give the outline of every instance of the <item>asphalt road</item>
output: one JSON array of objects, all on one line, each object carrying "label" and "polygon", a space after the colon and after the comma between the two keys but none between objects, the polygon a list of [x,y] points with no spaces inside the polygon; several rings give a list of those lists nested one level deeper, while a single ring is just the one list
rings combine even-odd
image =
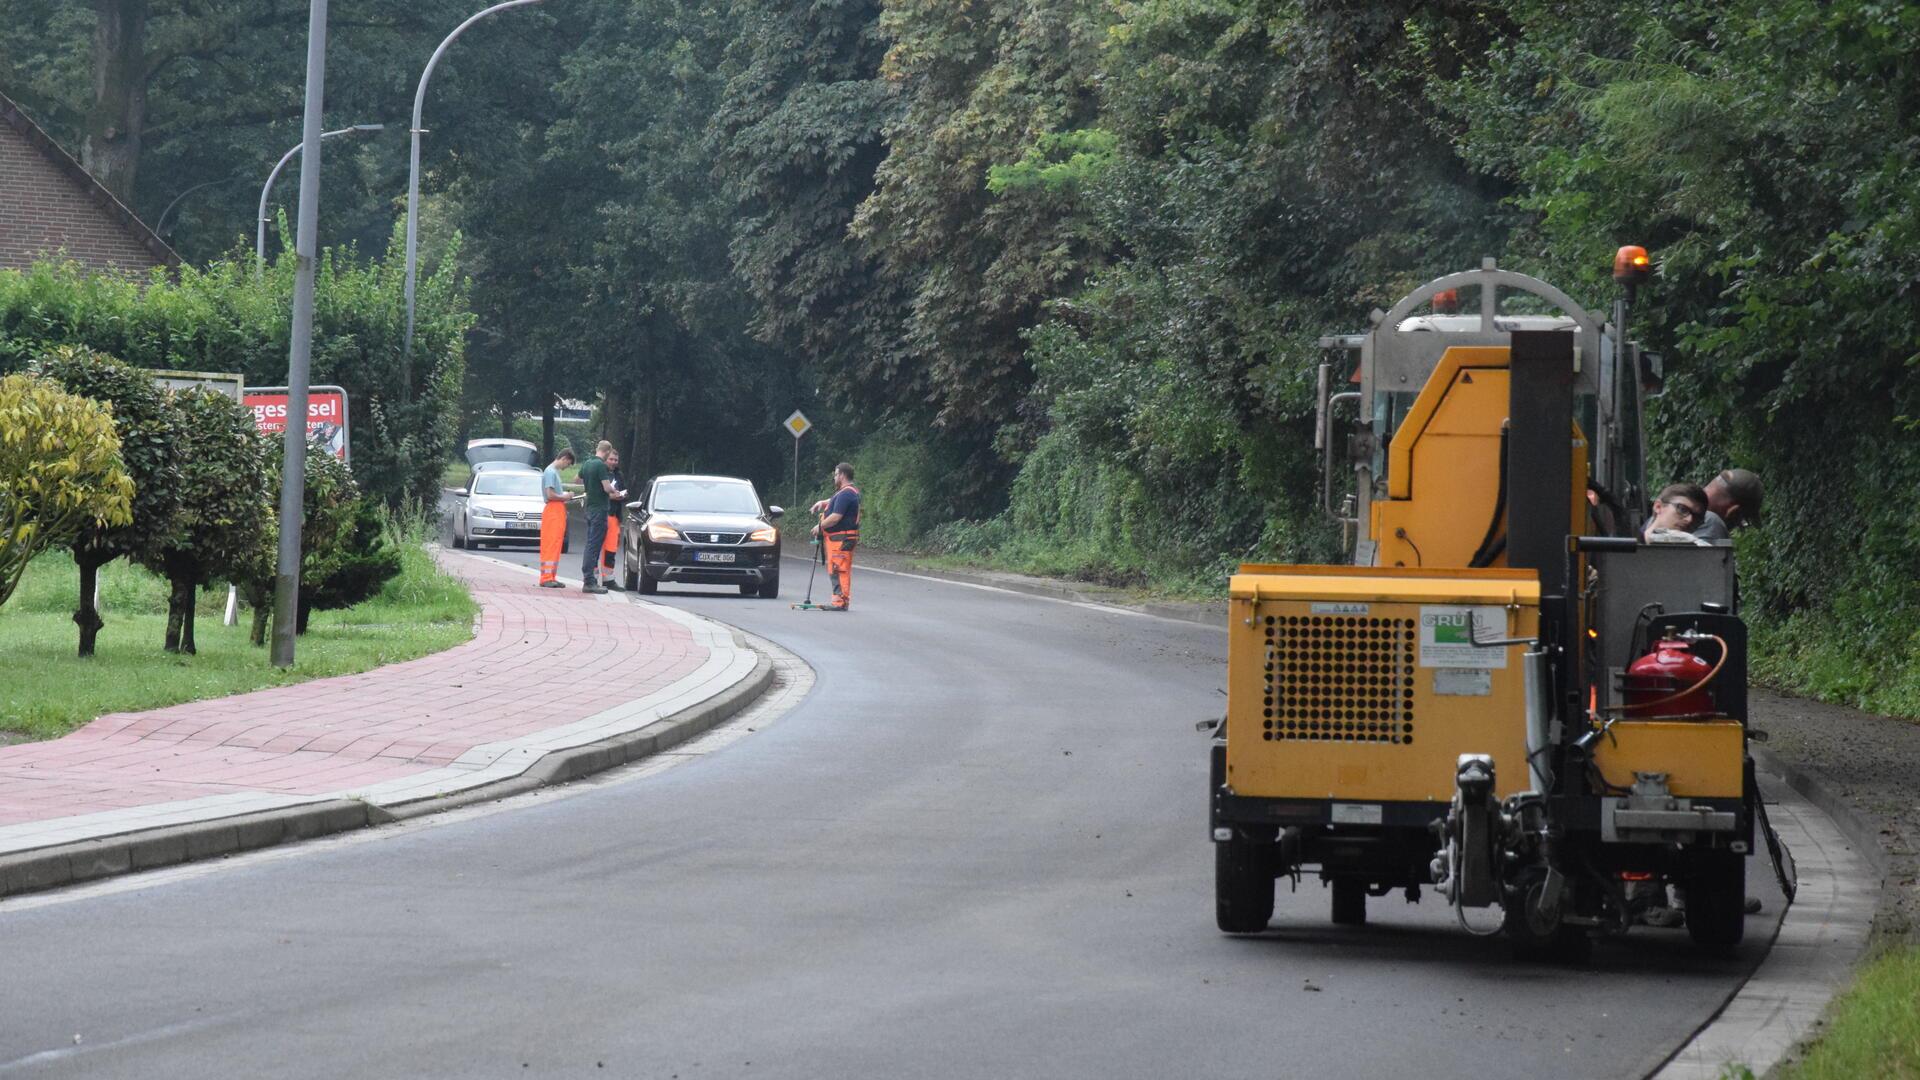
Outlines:
[{"label": "asphalt road", "polygon": [[68,902],[0,909],[6,992],[0,1015],[0,1075],[131,1077],[355,1076],[926,1077],[1622,1077],[1643,1074],[1704,1022],[1757,958],[1781,906],[1775,893],[1735,957],[1702,955],[1677,931],[1637,931],[1577,969],[1512,962],[1500,942],[1466,938],[1439,904],[1372,900],[1366,927],[1332,927],[1326,891],[1311,880],[1281,899],[1268,935],[1234,939],[1215,932],[1204,802],[1206,740],[1193,723],[1221,711],[1225,634],[1211,628],[876,572],[857,575],[853,613],[795,612],[806,564],[789,562],[783,598],[765,602],[706,588],[664,592],[657,599],[743,627],[799,653],[818,673],[813,693],[781,721],[680,768],[505,812],[191,874],[149,888],[80,894]]}]

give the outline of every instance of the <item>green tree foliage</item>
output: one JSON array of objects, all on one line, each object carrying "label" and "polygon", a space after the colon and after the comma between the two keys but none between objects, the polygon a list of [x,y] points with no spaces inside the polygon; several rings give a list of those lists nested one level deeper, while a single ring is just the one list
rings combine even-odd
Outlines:
[{"label": "green tree foliage", "polygon": [[1093,75],[1110,8],[1093,0],[1052,0],[1040,3],[953,4],[939,0],[889,0],[879,22],[891,45],[881,75],[898,85],[905,101],[888,134],[887,156],[878,167],[874,191],[858,210],[852,233],[877,251],[879,283],[902,292],[908,302],[898,338],[863,375],[884,384],[895,403],[924,406],[941,426],[988,435],[1014,418],[1030,377],[1021,334],[1036,321],[1043,301],[1073,289],[1099,254],[1088,245],[1072,206],[1044,187],[996,199],[985,188],[990,166],[1019,162],[1043,135],[1085,127],[1094,114]]},{"label": "green tree foliage", "polygon": [[16,374],[0,378],[0,606],[11,596],[29,562],[43,551],[72,543],[84,529],[120,526],[132,521],[133,483],[122,464],[110,406],[67,392],[56,382],[39,376]]},{"label": "green tree foliage", "polygon": [[327,561],[324,575],[303,583],[298,632],[305,632],[308,617],[313,610],[330,610],[350,607],[377,596],[389,581],[403,573],[402,539],[393,515],[378,502],[365,498],[358,500],[331,557]]},{"label": "green tree foliage", "polygon": [[[305,460],[299,601],[296,632],[303,633],[313,604],[312,585],[326,580],[357,554],[348,547],[354,535],[354,524],[363,502],[348,466],[317,444],[309,444]],[[274,520],[260,533],[259,540],[229,577],[254,611],[249,640],[257,647],[266,643],[276,583],[279,535],[278,502],[274,501]],[[267,491],[278,493],[283,471],[285,447],[283,438],[267,437],[263,451]]]},{"label": "green tree foliage", "polygon": [[822,0],[798,5],[780,0],[737,0],[730,8],[739,30],[727,51],[728,79],[706,135],[714,174],[730,198],[732,268],[752,299],[752,328],[760,342],[787,350],[824,375],[828,391],[840,402],[884,403],[898,353],[894,347],[903,297],[896,291],[876,288],[874,250],[846,236],[855,211],[873,189],[875,171],[886,152],[886,131],[898,118],[902,95],[879,74],[886,47],[878,28],[878,0]]},{"label": "green tree foliage", "polygon": [[180,467],[180,503],[164,541],[141,553],[140,562],[169,581],[170,593],[165,647],[168,652],[195,653],[194,616],[196,589],[212,581],[240,573],[250,560],[257,560],[266,537],[272,534],[274,492],[267,460],[268,439],[257,430],[251,411],[222,394],[194,388],[173,395],[181,417],[176,445]]},{"label": "green tree foliage", "polygon": [[68,392],[109,405],[120,444],[120,458],[133,484],[130,521],[120,524],[97,523],[85,526],[71,543],[80,578],[78,605],[72,617],[79,628],[79,656],[92,656],[103,620],[95,608],[99,567],[117,558],[135,556],[164,541],[180,500],[180,468],[176,452],[179,418],[169,397],[149,373],[84,347],[58,346],[36,363],[37,372],[61,384]]},{"label": "green tree foliage", "polygon": [[1920,74],[1910,60],[1920,46],[1920,14],[1910,5],[1788,1],[1708,5],[1622,4],[1592,18],[1568,21],[1549,4],[1520,5],[1514,34],[1477,67],[1435,89],[1464,122],[1461,150],[1473,167],[1511,179],[1523,210],[1513,241],[1562,281],[1597,282],[1614,243],[1643,242],[1656,251],[1660,276],[1643,297],[1641,331],[1668,348],[1672,374],[1653,440],[1668,473],[1705,480],[1731,464],[1760,471],[1768,486],[1766,526],[1741,537],[1743,595],[1765,621],[1769,673],[1791,684],[1886,708],[1916,708],[1882,692],[1920,664],[1920,528],[1901,494],[1920,490],[1920,444],[1908,423],[1920,410],[1920,308],[1912,302],[1920,275]]},{"label": "green tree foliage", "polygon": [[[251,248],[259,188],[283,153],[301,140],[303,52],[309,5],[302,0],[0,0],[0,89],[20,103],[190,261],[200,263],[230,251],[237,236]],[[393,225],[393,200],[406,190],[408,127],[415,85],[426,59],[440,39],[478,6],[466,0],[336,0],[331,4],[327,88],[328,127],[384,122],[383,133],[328,140],[323,157],[326,210],[320,222],[322,245],[378,247]],[[456,154],[485,160],[514,136],[517,110],[545,85],[527,62],[547,46],[538,34],[556,21],[538,9],[513,12],[471,29],[443,61],[430,92],[424,166],[429,170],[457,168]],[[297,194],[298,157],[284,173],[270,209],[291,207]],[[104,24],[125,28],[105,48],[95,32]]]},{"label": "green tree foliage", "polygon": [[[1920,8],[1868,0],[1628,0],[1603,6],[1469,0],[577,0],[569,9],[516,10],[473,30],[448,56],[429,103],[424,233],[438,297],[428,364],[404,391],[394,384],[393,258],[355,269],[315,356],[356,393],[355,468],[362,487],[390,504],[427,494],[448,450],[461,335],[473,354],[463,422],[510,425],[562,395],[591,399],[633,474],[692,467],[784,480],[790,445],[775,423],[798,404],[822,427],[814,436],[901,492],[887,525],[961,548],[1062,553],[1047,567],[1102,576],[1212,578],[1240,556],[1328,558],[1334,533],[1318,509],[1309,415],[1317,336],[1364,328],[1367,310],[1489,254],[1604,306],[1610,252],[1624,242],[1653,247],[1661,272],[1634,316],[1639,337],[1668,356],[1674,377],[1652,433],[1657,472],[1700,479],[1738,463],[1767,478],[1767,527],[1742,536],[1743,584],[1781,678],[1801,667],[1844,672],[1819,688],[1864,700],[1920,665],[1920,527],[1899,508],[1918,487],[1920,207]],[[102,62],[90,45],[101,11],[147,5],[148,111],[133,204],[150,213],[193,184],[264,172],[296,135],[297,73],[279,60],[298,4],[270,3],[244,18],[232,2],[0,0],[0,84],[78,146]],[[0,371],[17,368],[51,341],[83,343],[140,364],[245,370],[254,382],[281,381],[288,268],[276,264],[257,293],[222,284],[206,303],[198,270],[131,306],[97,283],[58,297],[45,276],[0,280]],[[328,156],[329,226],[371,248],[393,224],[400,125],[419,60],[472,4],[336,2],[335,119],[394,123],[389,139],[343,143]],[[180,204],[182,246],[205,257],[250,227],[251,198],[209,198],[215,185]],[[472,327],[460,299],[463,273],[474,278]]]},{"label": "green tree foliage", "polygon": [[[350,398],[353,465],[363,491],[393,506],[435,498],[441,466],[452,451],[470,316],[457,266],[457,239],[451,257],[418,283],[412,376],[403,386],[399,359],[404,334],[403,265],[398,243],[379,262],[358,262],[354,250],[323,252],[318,273],[311,381],[344,386]],[[0,271],[0,371],[16,369],[56,345],[86,346],[138,367],[241,373],[249,386],[284,385],[289,347],[293,256],[287,251],[261,274],[249,258],[217,261],[201,269],[183,268],[176,282],[160,276],[146,283],[89,274],[71,263],[41,263],[26,271]]]}]

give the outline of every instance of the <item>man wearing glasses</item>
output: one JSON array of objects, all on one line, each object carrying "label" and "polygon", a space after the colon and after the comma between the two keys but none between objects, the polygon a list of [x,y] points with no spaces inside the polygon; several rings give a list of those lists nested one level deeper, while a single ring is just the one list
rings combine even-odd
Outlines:
[{"label": "man wearing glasses", "polygon": [[1668,485],[1660,491],[1652,506],[1652,514],[1643,533],[1643,541],[1651,543],[1683,543],[1702,542],[1695,532],[1700,526],[1708,509],[1708,497],[1704,489],[1698,485],[1682,482]]},{"label": "man wearing glasses", "polygon": [[1748,525],[1759,526],[1763,492],[1760,478],[1752,471],[1736,468],[1722,471],[1704,487],[1707,511],[1692,530],[1697,538],[1713,541],[1730,540],[1730,529]]}]

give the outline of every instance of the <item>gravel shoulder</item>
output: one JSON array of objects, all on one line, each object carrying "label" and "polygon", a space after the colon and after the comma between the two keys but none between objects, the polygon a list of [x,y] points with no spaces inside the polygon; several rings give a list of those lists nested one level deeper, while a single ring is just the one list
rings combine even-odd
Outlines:
[{"label": "gravel shoulder", "polygon": [[1872,833],[1884,861],[1886,877],[1874,934],[1880,941],[1920,939],[1920,782],[1920,724],[1861,712],[1845,707],[1756,690],[1750,699],[1755,725],[1770,735],[1763,748],[1785,763],[1805,772],[1852,813],[1863,830]]}]

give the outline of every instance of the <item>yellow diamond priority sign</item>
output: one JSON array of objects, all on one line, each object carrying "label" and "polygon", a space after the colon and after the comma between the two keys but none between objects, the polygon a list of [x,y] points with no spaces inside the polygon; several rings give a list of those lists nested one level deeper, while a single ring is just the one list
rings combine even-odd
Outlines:
[{"label": "yellow diamond priority sign", "polygon": [[809,431],[812,425],[802,412],[797,410],[784,421],[784,425],[797,440]]}]

